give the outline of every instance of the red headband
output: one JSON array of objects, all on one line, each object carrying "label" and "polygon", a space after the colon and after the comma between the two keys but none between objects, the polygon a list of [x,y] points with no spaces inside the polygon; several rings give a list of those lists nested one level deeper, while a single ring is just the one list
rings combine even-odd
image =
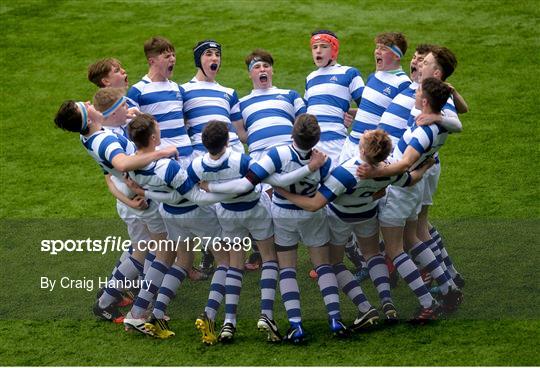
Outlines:
[{"label": "red headband", "polygon": [[331,46],[332,54],[331,52],[331,57],[333,60],[337,60],[337,58],[339,51],[339,43],[338,39],[328,34],[320,33],[322,34],[317,34],[311,37],[311,46],[316,43],[319,42],[325,42],[330,44]]}]

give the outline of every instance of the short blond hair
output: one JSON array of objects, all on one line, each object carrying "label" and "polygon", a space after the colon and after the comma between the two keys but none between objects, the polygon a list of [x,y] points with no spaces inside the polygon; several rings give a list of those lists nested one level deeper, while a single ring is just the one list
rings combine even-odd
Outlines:
[{"label": "short blond hair", "polygon": [[102,112],[112,107],[115,102],[125,95],[126,89],[122,88],[105,87],[97,91],[93,98],[93,104],[97,111]]},{"label": "short blond hair", "polygon": [[383,161],[388,157],[392,150],[392,142],[389,136],[384,130],[380,129],[372,130],[365,131],[363,135],[362,146],[366,158],[371,164],[375,164],[379,162]]}]

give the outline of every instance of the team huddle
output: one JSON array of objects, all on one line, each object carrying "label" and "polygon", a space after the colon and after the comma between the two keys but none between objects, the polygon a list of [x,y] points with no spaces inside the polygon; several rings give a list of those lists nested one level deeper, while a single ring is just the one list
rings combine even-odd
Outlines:
[{"label": "team huddle", "polygon": [[[109,278],[110,283],[98,293],[92,312],[98,317],[163,340],[176,335],[169,327],[168,306],[193,268],[195,252],[192,246],[194,239],[212,239],[211,251],[215,264],[205,307],[194,323],[206,345],[234,340],[248,242],[255,244],[261,257],[260,288],[260,317],[255,326],[273,342],[303,343],[306,339],[297,276],[298,245],[306,246],[327,313],[330,332],[336,337],[347,337],[383,320],[392,324],[400,319],[391,294],[391,279],[399,275],[410,288],[421,304],[410,322],[423,323],[455,311],[462,302],[464,281],[455,268],[437,230],[428,221],[428,211],[437,188],[440,171],[438,152],[450,134],[463,130],[457,114],[469,111],[463,97],[446,81],[458,64],[453,53],[445,47],[423,44],[416,48],[410,67],[410,78],[403,70],[400,62],[407,50],[407,41],[402,33],[380,33],[375,39],[375,71],[365,80],[356,68],[338,64],[339,40],[332,31],[318,30],[311,34],[311,50],[316,69],[307,76],[303,98],[297,91],[273,86],[273,59],[269,52],[257,48],[244,59],[254,90],[240,99],[235,91],[215,81],[221,65],[221,45],[212,39],[198,42],[193,51],[197,75],[181,86],[171,80],[176,61],[174,46],[164,37],[152,37],[143,46],[150,70],[141,80],[129,88],[127,75],[117,59],[103,59],[89,66],[88,79],[99,87],[91,102],[64,101],[54,120],[57,127],[80,134],[81,143],[103,170],[109,191],[117,198],[117,212],[126,224],[133,247],[120,257]],[[365,296],[357,276],[344,265],[344,256],[356,251],[378,293],[377,309]],[[278,285],[290,326],[283,335],[274,320],[274,303]],[[351,325],[344,324],[340,309],[340,289],[359,311]],[[143,246],[148,240],[160,241],[178,241],[175,247],[150,252]],[[147,287],[135,291],[122,288],[124,282],[143,278]],[[216,331],[216,318],[223,303],[225,315],[221,330]],[[119,308],[133,304],[125,317]],[[430,289],[432,279],[438,284]]]}]

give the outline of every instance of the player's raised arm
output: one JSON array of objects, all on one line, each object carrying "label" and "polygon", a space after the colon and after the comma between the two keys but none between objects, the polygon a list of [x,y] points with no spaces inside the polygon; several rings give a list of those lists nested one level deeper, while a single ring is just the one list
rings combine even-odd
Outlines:
[{"label": "player's raised arm", "polygon": [[452,133],[458,133],[462,131],[462,124],[457,115],[449,115],[435,114],[431,113],[427,114],[422,113],[416,117],[416,124],[419,126],[424,126],[434,124],[438,124],[448,131]]},{"label": "player's raised arm", "polygon": [[142,153],[139,153],[135,155],[127,155],[124,153],[119,152],[112,158],[111,162],[116,169],[120,171],[125,172],[134,170],[142,168],[146,166],[152,162],[162,158],[173,157],[177,156],[178,153],[176,147],[172,146],[168,146],[163,149],[158,151]]},{"label": "player's raised arm", "polygon": [[264,180],[263,181],[273,186],[280,187],[285,187],[297,182],[304,178],[304,177],[317,170],[324,165],[327,159],[327,155],[321,151],[313,149],[309,164],[301,167],[293,171],[288,173],[282,174],[275,173]]},{"label": "player's raised arm", "polygon": [[357,174],[360,178],[365,179],[379,177],[384,177],[397,175],[402,174],[408,170],[420,157],[420,153],[416,149],[411,146],[408,146],[403,156],[399,161],[383,166],[375,167],[371,165],[365,163],[359,166],[357,170]]},{"label": "player's raised arm", "polygon": [[467,104],[465,100],[462,96],[451,84],[447,82],[447,85],[451,88],[452,92],[452,95],[456,109],[457,113],[459,114],[463,114],[469,112],[468,104]]},{"label": "player's raised arm", "polygon": [[[55,118],[55,124],[59,127],[65,130],[79,133],[84,136],[88,137],[95,133],[100,131],[102,127],[103,115],[98,111],[88,102],[86,103],[69,100],[63,103]],[[177,155],[175,147],[167,147],[162,150],[150,153],[143,153],[135,155],[127,155],[118,141],[114,137],[104,141],[103,150],[100,146],[99,155],[100,159],[107,161],[118,171],[125,172],[141,168],[158,159]]]}]

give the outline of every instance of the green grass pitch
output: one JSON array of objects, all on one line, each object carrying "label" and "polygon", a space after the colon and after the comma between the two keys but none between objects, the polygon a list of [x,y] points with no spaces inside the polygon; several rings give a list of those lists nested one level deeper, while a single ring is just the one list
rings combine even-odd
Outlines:
[{"label": "green grass pitch", "polygon": [[[539,10],[537,1],[248,1],[54,1],[6,0],[0,3],[0,107],[1,117],[0,296],[0,365],[394,365],[539,365],[539,228],[538,100]],[[77,136],[53,128],[52,118],[64,99],[89,100],[96,90],[86,79],[86,67],[99,58],[112,56],[121,60],[134,84],[147,70],[142,49],[143,41],[154,35],[166,36],[176,45],[177,63],[173,79],[182,84],[195,74],[191,49],[198,39],[214,38],[223,44],[223,63],[218,82],[236,89],[241,97],[252,89],[242,59],[254,48],[263,47],[274,55],[274,85],[303,92],[305,76],[314,69],[309,48],[309,33],[316,28],[333,29],[341,39],[340,64],[358,67],[365,78],[373,71],[373,38],[381,31],[402,31],[410,42],[403,64],[405,70],[416,45],[425,42],[445,45],[456,53],[460,64],[450,81],[466,98],[471,111],[462,117],[465,132],[451,137],[441,153],[443,170],[432,218],[441,232],[457,266],[467,280],[464,304],[455,316],[420,329],[403,324],[359,335],[348,341],[329,339],[323,304],[316,286],[307,276],[309,265],[304,252],[298,269],[306,329],[311,333],[311,342],[302,347],[268,345],[254,328],[258,312],[258,273],[247,274],[239,305],[239,332],[235,344],[228,346],[203,347],[192,323],[204,305],[209,282],[183,284],[169,311],[177,337],[166,342],[124,333],[120,327],[96,321],[89,312],[95,293],[82,290],[40,290],[40,276],[106,277],[118,254],[99,255],[86,253],[51,255],[40,252],[40,240],[126,235],[97,167],[81,147]],[[402,281],[393,294],[403,317],[411,314],[417,303]],[[343,316],[350,322],[355,315],[351,302],[342,298]],[[278,296],[276,314],[282,330],[286,325],[285,313]],[[363,283],[370,300],[377,301],[372,285]]]}]

